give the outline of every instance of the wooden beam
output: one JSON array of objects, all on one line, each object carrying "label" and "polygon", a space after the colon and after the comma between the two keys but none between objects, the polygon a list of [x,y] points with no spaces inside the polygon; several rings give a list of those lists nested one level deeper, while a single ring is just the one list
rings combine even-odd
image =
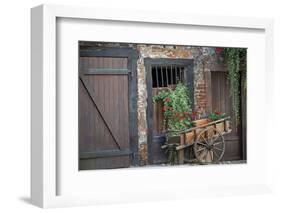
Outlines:
[{"label": "wooden beam", "polygon": [[106,150],[104,151],[88,152],[82,152],[79,154],[79,158],[82,159],[86,159],[99,158],[114,157],[125,156],[133,154],[133,152],[129,150]]},{"label": "wooden beam", "polygon": [[130,70],[126,69],[119,68],[115,69],[109,68],[88,68],[90,69],[82,70],[82,72],[83,74],[88,75],[126,75],[130,73]]}]

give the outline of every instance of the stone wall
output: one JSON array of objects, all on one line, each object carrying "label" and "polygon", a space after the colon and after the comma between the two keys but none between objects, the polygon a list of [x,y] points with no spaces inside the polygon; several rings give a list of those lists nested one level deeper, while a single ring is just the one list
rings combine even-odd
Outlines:
[{"label": "stone wall", "polygon": [[147,147],[147,123],[146,116],[147,102],[146,75],[144,63],[144,58],[155,58],[188,59],[194,59],[194,65],[194,110],[200,114],[205,114],[207,105],[206,90],[206,85],[204,72],[209,71],[209,64],[216,64],[220,59],[215,52],[216,48],[206,47],[179,46],[167,45],[156,45],[134,44],[102,43],[87,42],[83,42],[82,47],[86,49],[94,48],[111,47],[130,47],[136,49],[139,55],[137,62],[137,105],[138,123],[139,161],[139,165],[143,166],[148,164]]},{"label": "stone wall", "polygon": [[147,104],[146,100],[147,98],[146,81],[144,61],[144,58],[155,58],[188,59],[194,59],[194,110],[200,114],[205,114],[206,112],[207,99],[206,98],[206,88],[204,71],[205,71],[210,63],[217,63],[217,56],[215,52],[214,48],[197,47],[179,46],[153,45],[136,45],[137,50],[139,54],[137,65],[138,87],[138,123],[139,145],[139,155],[140,165],[147,165],[147,133],[146,112]]}]

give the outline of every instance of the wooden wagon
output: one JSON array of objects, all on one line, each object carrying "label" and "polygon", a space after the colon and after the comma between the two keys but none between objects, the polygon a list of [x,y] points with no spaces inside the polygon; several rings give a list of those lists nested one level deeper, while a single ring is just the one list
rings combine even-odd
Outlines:
[{"label": "wooden wagon", "polygon": [[195,127],[180,131],[174,131],[168,130],[166,134],[166,143],[161,147],[164,149],[170,150],[170,152],[176,153],[176,157],[179,164],[182,164],[186,161],[190,161],[190,159],[185,161],[185,152],[187,148],[193,146],[194,159],[202,164],[219,162],[222,158],[224,154],[225,150],[225,144],[224,135],[231,132],[230,125],[230,117],[226,117],[219,120],[214,121],[210,121],[207,119],[202,119],[194,121]]}]

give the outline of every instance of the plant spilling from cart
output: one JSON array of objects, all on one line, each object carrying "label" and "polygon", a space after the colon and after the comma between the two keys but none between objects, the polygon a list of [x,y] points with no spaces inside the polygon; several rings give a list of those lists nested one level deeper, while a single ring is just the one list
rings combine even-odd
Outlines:
[{"label": "plant spilling from cart", "polygon": [[[158,95],[154,96],[153,101],[162,103],[162,108],[164,116],[164,124],[166,128],[166,138],[165,142],[162,146],[168,156],[168,162],[171,164],[182,164],[188,162],[197,162],[201,164],[216,163],[222,159],[225,151],[225,144],[224,135],[231,132],[230,125],[230,117],[221,112],[216,111],[208,115],[201,115],[192,110],[191,103],[189,96],[188,87],[182,83],[178,83],[175,89],[169,88],[168,90],[160,92]],[[193,159],[189,157],[193,155]]]}]

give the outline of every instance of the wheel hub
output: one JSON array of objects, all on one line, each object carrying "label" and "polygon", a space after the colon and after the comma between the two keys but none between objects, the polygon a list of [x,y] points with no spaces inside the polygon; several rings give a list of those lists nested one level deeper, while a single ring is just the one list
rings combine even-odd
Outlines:
[{"label": "wheel hub", "polygon": [[206,147],[209,151],[210,150],[213,148],[213,145],[211,144],[207,144]]}]

